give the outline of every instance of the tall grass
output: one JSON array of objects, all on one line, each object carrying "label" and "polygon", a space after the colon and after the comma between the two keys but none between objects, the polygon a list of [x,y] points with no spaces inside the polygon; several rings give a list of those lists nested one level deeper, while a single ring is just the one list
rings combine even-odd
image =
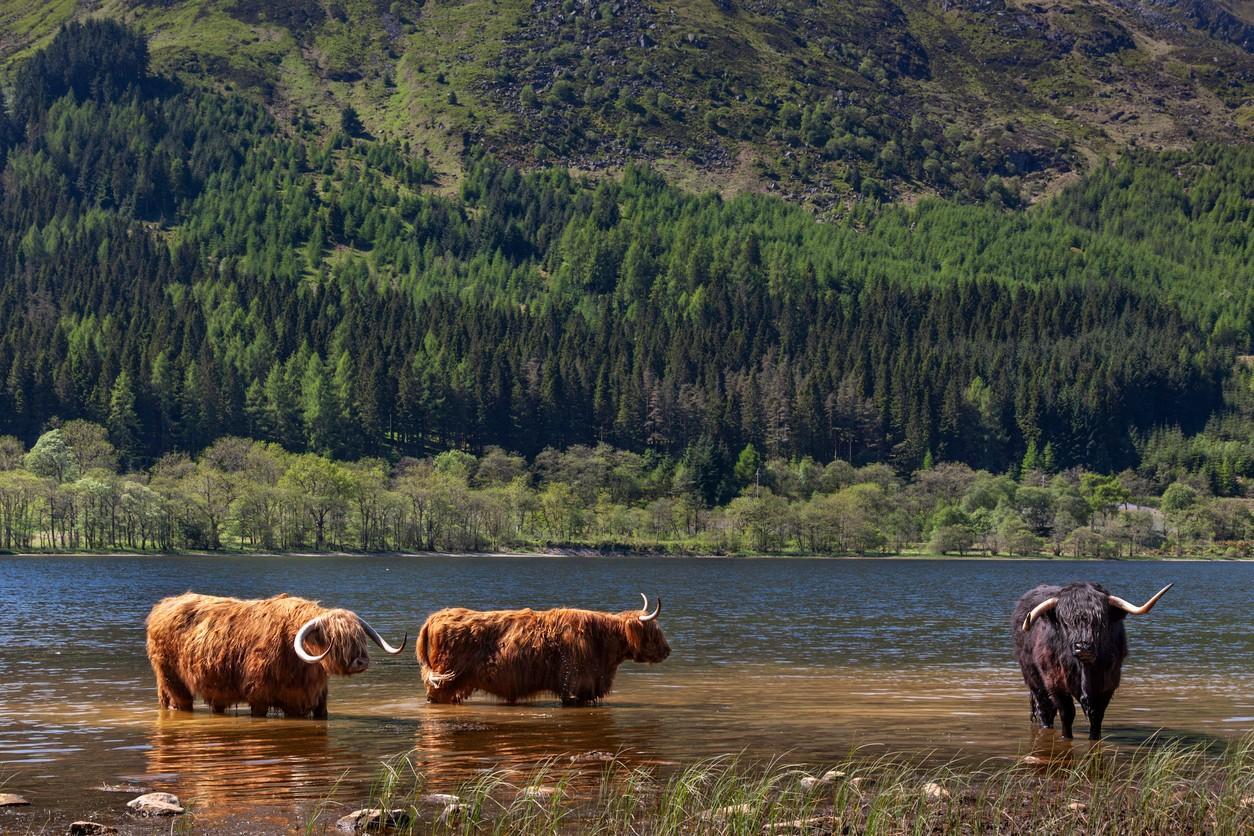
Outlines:
[{"label": "tall grass", "polygon": [[[928,764],[925,758],[893,755],[872,759],[854,755],[823,770],[729,756],[703,761],[668,773],[612,760],[590,776],[553,759],[540,765],[522,781],[507,771],[486,771],[462,786],[453,798],[426,793],[427,781],[407,753],[385,764],[365,807],[403,811],[391,832],[447,834],[588,834],[602,836],[715,834],[719,836],[849,833],[896,834],[968,833],[973,834],[1216,834],[1223,836],[1254,833],[1254,735],[1221,747],[1150,741],[1133,751],[1097,747],[1072,760]],[[307,833],[332,830],[334,820],[324,804],[306,824]]]}]

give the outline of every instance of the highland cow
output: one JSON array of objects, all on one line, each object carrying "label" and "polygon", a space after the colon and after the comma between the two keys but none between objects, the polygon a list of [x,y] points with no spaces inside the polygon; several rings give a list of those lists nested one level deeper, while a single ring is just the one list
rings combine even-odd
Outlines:
[{"label": "highland cow", "polygon": [[422,668],[427,700],[436,703],[459,703],[478,689],[512,704],[547,691],[556,694],[564,705],[585,705],[599,700],[610,691],[618,666],[626,659],[641,663],[659,663],[668,657],[671,649],[656,621],[662,602],[650,613],[647,597],[642,610],[613,613],[564,608],[537,612],[530,609],[482,612],[459,608],[445,609],[432,614],[422,626],[416,644],[416,656]]},{"label": "highland cow", "polygon": [[392,648],[363,618],[346,609],[326,609],[315,602],[282,594],[269,599],[247,600],[188,593],[158,601],[147,618],[147,649],[157,684],[159,705],[189,712],[198,695],[218,714],[234,704],[247,703],[253,716],[264,716],[274,707],[288,717],[326,718],[329,674],[348,676],[363,672],[369,665],[367,638],[391,655],[400,653],[406,644]]},{"label": "highland cow", "polygon": [[1120,682],[1122,664],[1128,653],[1124,622],[1126,614],[1146,615],[1173,584],[1167,585],[1144,604],[1135,606],[1093,583],[1073,583],[1063,587],[1039,585],[1020,598],[1014,611],[1012,628],[1018,661],[1030,695],[1031,717],[1045,728],[1052,728],[1056,714],[1061,720],[1061,737],[1071,738],[1075,711],[1073,699],[1077,699],[1089,721],[1089,739],[1100,740],[1104,714]]}]

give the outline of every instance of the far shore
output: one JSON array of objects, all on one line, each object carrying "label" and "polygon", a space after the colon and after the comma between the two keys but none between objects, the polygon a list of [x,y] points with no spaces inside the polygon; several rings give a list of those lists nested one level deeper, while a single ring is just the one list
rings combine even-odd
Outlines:
[{"label": "far shore", "polygon": [[0,551],[0,557],[71,557],[94,558],[125,557],[143,558],[149,557],[244,558],[254,557],[327,558],[360,558],[367,557],[412,558],[446,557],[499,559],[528,557],[563,558],[577,557],[614,558],[679,558],[756,560],[797,559],[810,560],[963,561],[1138,562],[1154,563],[1165,562],[1254,562],[1254,557],[1236,557],[1220,555],[1194,555],[1174,556],[1140,555],[1132,557],[1095,557],[1051,554],[1023,555],[901,553],[894,554],[874,553],[834,555],[807,553],[731,553],[723,554],[641,549],[615,549],[588,547],[538,549],[533,551],[491,551],[469,552],[427,551],[392,551],[366,552],[342,550],[243,550],[239,549],[148,551],[126,550],[113,551],[71,550]]}]

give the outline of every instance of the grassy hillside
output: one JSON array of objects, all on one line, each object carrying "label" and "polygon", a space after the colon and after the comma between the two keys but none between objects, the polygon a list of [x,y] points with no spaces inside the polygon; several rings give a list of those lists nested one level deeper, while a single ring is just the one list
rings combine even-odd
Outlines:
[{"label": "grassy hillside", "polygon": [[1152,5],[1123,0],[817,0],[532,0],[102,0],[98,2],[0,0],[0,58],[8,68],[48,40],[63,22],[90,16],[120,18],[150,35],[154,68],[226,91],[242,91],[264,103],[289,128],[327,133],[339,124],[342,108],[353,107],[371,135],[408,141],[422,150],[448,187],[458,185],[467,145],[487,145],[499,158],[526,167],[550,164],[619,172],[629,160],[652,160],[679,183],[728,191],[768,191],[819,205],[932,193],[1011,203],[1044,193],[1124,148],[1175,148],[1254,132],[1254,17],[1246,0],[1180,0]]}]

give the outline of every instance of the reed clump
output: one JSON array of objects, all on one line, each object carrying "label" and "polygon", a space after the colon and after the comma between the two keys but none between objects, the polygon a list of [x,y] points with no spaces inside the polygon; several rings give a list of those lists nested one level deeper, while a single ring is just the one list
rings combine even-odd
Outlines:
[{"label": "reed clump", "polygon": [[[398,833],[635,836],[639,834],[707,834],[722,836],[817,834],[1039,834],[1242,834],[1254,832],[1254,735],[1222,747],[1151,741],[1132,751],[1099,747],[1072,758],[973,763],[959,759],[938,766],[922,757],[893,755],[870,758],[855,753],[823,770],[729,755],[678,768],[639,767],[614,758],[590,770],[554,758],[524,775],[508,769],[486,771],[449,794],[432,793],[409,753],[385,763],[367,807],[401,813],[385,831]],[[336,827],[323,804],[305,830],[328,831]]]}]

